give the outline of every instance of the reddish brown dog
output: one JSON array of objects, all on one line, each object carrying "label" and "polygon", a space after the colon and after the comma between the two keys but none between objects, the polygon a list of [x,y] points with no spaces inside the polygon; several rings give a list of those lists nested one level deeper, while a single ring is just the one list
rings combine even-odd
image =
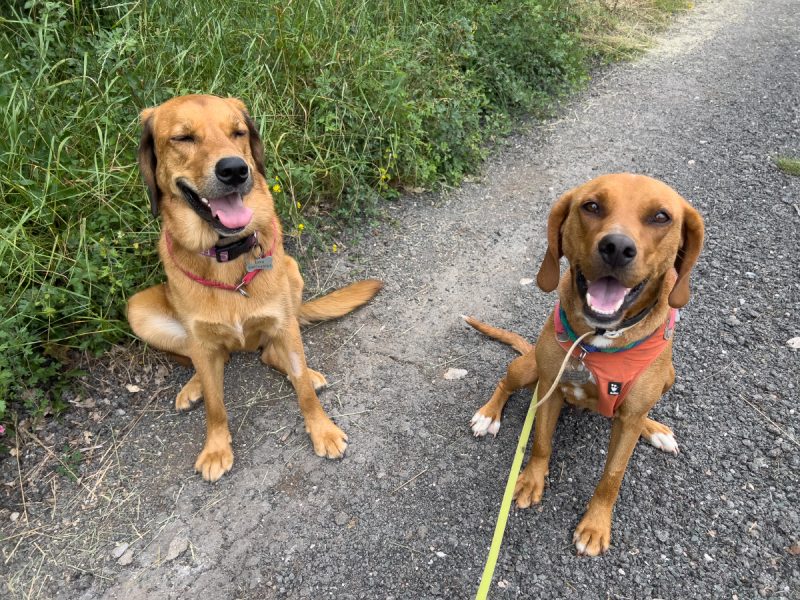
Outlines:
[{"label": "reddish brown dog", "polygon": [[[614,174],[599,177],[564,194],[552,208],[548,221],[548,248],[537,277],[538,286],[546,293],[558,288],[560,306],[575,337],[594,331],[584,342],[595,351],[626,347],[640,340],[653,340],[664,331],[662,347],[651,363],[632,382],[623,401],[614,409],[610,441],[604,472],[585,513],[573,535],[578,554],[597,555],[609,549],[612,511],[628,461],[640,436],[662,450],[677,453],[677,446],[671,429],[647,417],[649,411],[674,382],[671,329],[664,329],[673,308],[683,307],[690,299],[689,276],[703,245],[704,227],[700,214],[669,186],[642,175]],[[490,336],[510,344],[523,355],[512,361],[490,400],[471,419],[475,436],[498,433],[502,410],[510,394],[523,387],[533,389],[537,383],[541,398],[552,385],[566,356],[563,327],[559,328],[562,344],[557,340],[555,319],[552,313],[534,346],[516,334],[466,318],[469,324]],[[523,509],[541,501],[548,469],[553,434],[564,402],[601,412],[598,382],[579,357],[572,355],[552,397],[537,409],[532,454],[518,481],[514,494],[518,506]],[[566,256],[570,266],[559,281],[561,256]],[[630,349],[617,355],[624,362]]]},{"label": "reddish brown dog", "polygon": [[300,323],[340,317],[370,300],[383,285],[377,280],[361,281],[304,304],[302,298],[303,281],[295,260],[284,254],[281,230],[265,176],[262,145],[256,127],[239,99],[194,95],[175,98],[141,113],[143,131],[139,152],[139,165],[149,192],[154,215],[161,214],[162,224],[159,252],[168,282],[137,293],[128,302],[128,317],[132,330],[150,345],[191,361],[197,372],[176,396],[176,410],[188,410],[203,397],[206,412],[207,434],[204,447],[194,466],[206,480],[215,481],[232,467],[233,455],[223,395],[223,368],[232,351],[261,351],[261,361],[287,375],[294,387],[316,454],[334,459],[344,455],[347,436],[325,413],[314,390],[325,385],[325,377],[307,367],[300,332]]}]

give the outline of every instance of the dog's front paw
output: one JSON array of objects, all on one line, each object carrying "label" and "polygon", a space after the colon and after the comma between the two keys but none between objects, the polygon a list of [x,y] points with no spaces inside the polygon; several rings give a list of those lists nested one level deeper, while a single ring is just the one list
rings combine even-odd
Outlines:
[{"label": "dog's front paw", "polygon": [[611,529],[610,518],[596,516],[587,513],[576,528],[573,537],[573,541],[576,547],[577,553],[581,555],[596,556],[607,551],[610,545]]},{"label": "dog's front paw", "polygon": [[544,489],[544,480],[546,473],[536,469],[529,464],[520,474],[516,484],[513,496],[519,508],[527,508],[534,504],[540,504]]},{"label": "dog's front paw", "polygon": [[475,437],[484,437],[487,433],[496,437],[501,424],[499,415],[495,416],[488,416],[483,414],[481,409],[475,413],[470,422],[471,428]]},{"label": "dog's front paw", "polygon": [[342,457],[346,451],[348,437],[343,431],[330,420],[326,419],[309,425],[307,429],[312,441],[315,453],[319,456],[333,459]]},{"label": "dog's front paw", "polygon": [[195,464],[195,470],[201,473],[204,479],[210,482],[216,481],[225,473],[231,469],[234,459],[232,449],[229,442],[212,442],[209,440],[203,450],[198,457]]},{"label": "dog's front paw", "polygon": [[670,428],[658,422],[648,418],[645,423],[641,434],[644,439],[654,447],[677,456],[679,452],[679,448],[673,432]]},{"label": "dog's front paw", "polygon": [[199,378],[196,373],[184,386],[177,395],[175,401],[175,407],[178,412],[184,412],[192,409],[196,407],[203,394],[202,386]]}]

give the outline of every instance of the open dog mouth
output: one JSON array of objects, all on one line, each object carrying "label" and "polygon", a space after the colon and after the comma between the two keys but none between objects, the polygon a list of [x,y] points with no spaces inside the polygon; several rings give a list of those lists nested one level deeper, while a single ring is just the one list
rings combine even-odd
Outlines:
[{"label": "open dog mouth", "polygon": [[215,198],[206,198],[202,197],[184,182],[180,180],[177,184],[188,203],[196,213],[213,227],[219,233],[223,235],[234,235],[241,232],[250,222],[254,212],[244,205],[241,193],[234,192]]},{"label": "open dog mouth", "polygon": [[584,312],[587,317],[598,323],[611,324],[621,320],[625,311],[638,297],[648,280],[644,280],[632,288],[625,287],[620,281],[610,275],[589,282],[582,272],[576,268],[576,283],[578,291],[584,303]]}]

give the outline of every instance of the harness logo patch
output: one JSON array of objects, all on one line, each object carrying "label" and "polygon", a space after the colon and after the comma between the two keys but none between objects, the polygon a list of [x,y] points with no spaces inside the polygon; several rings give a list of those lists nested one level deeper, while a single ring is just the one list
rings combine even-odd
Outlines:
[{"label": "harness logo patch", "polygon": [[608,382],[608,395],[619,395],[621,392],[622,384],[619,382]]}]

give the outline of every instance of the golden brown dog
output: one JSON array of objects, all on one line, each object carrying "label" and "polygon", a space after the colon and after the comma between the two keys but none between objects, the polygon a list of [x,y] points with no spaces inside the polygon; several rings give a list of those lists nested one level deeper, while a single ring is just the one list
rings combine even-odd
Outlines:
[{"label": "golden brown dog", "polygon": [[161,212],[162,226],[159,251],[168,281],[135,294],[128,302],[128,319],[134,332],[152,346],[191,360],[196,372],[175,398],[176,410],[190,409],[202,396],[206,410],[207,434],[205,445],[194,466],[209,482],[219,479],[233,464],[231,440],[223,398],[223,369],[231,351],[261,349],[261,361],[287,375],[298,396],[300,408],[316,454],[334,459],[344,455],[347,436],[325,413],[314,391],[327,383],[322,375],[306,367],[299,323],[340,317],[370,300],[383,285],[377,280],[363,280],[310,302],[302,303],[303,280],[295,260],[284,254],[281,230],[265,178],[262,143],[243,103],[237,99],[195,95],[176,98],[141,113],[143,129],[138,162],[149,192],[154,216]]},{"label": "golden brown dog", "polygon": [[[523,387],[532,389],[538,383],[540,398],[550,389],[573,341],[582,334],[592,332],[571,356],[551,398],[538,408],[531,456],[519,479],[513,496],[521,509],[541,501],[548,469],[553,435],[564,401],[614,417],[604,472],[573,539],[579,554],[596,555],[609,548],[612,511],[628,461],[640,435],[661,450],[678,453],[671,429],[647,417],[649,411],[674,382],[671,339],[673,310],[689,302],[689,276],[703,245],[704,225],[699,213],[667,185],[642,175],[616,174],[599,177],[564,194],[552,208],[548,221],[548,248],[536,280],[543,292],[558,290],[560,309],[548,318],[535,347],[518,335],[465,317],[469,324],[488,335],[509,344],[522,354],[510,364],[492,397],[472,418],[472,428],[476,437],[498,432],[503,408],[511,393]],[[631,378],[617,380],[601,368],[596,371],[589,359],[615,361],[613,369],[630,369],[642,347],[651,355]],[[561,256],[566,256],[570,266],[559,281]]]}]

